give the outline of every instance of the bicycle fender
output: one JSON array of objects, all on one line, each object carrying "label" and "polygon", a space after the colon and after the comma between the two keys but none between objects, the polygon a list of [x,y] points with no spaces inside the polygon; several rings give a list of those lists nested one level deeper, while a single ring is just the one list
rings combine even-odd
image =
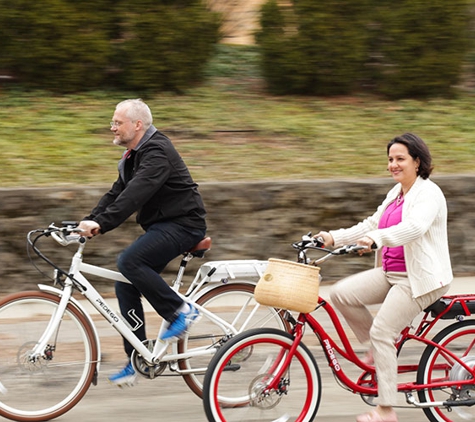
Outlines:
[{"label": "bicycle fender", "polygon": [[[100,340],[97,329],[91,317],[78,300],[71,296],[70,301],[85,317],[88,321],[93,331],[97,346],[98,351],[97,366],[97,371],[99,372],[101,360],[101,347]],[[50,293],[57,296],[62,296],[62,290],[51,286],[42,284],[38,284],[39,289],[44,292]]]},{"label": "bicycle fender", "polygon": [[[206,285],[202,288],[194,295],[190,295],[190,299],[191,298],[195,301],[196,301],[204,295],[210,291],[215,289],[225,284],[223,283],[211,283]],[[227,282],[226,285],[237,284],[241,284],[254,285],[254,287],[257,283],[257,281],[243,280],[234,280]]]}]

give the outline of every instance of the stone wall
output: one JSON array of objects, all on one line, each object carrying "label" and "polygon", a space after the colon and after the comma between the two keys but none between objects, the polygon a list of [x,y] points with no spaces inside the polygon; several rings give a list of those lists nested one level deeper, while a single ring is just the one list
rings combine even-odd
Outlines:
[{"label": "stone wall", "polygon": [[[265,259],[272,257],[295,260],[296,255],[290,244],[309,231],[346,227],[357,222],[374,211],[394,182],[389,179],[291,181],[244,183],[205,183],[200,186],[208,211],[208,233],[213,239],[212,249],[203,260],[244,259]],[[49,283],[46,277],[39,274],[30,261],[26,247],[26,235],[29,230],[46,227],[52,222],[59,223],[64,220],[79,220],[88,213],[108,187],[67,187],[24,189],[0,189],[0,292],[14,291],[34,287],[38,282]],[[433,177],[442,188],[447,198],[449,211],[449,237],[452,261],[455,273],[467,275],[475,273],[475,261],[471,255],[475,250],[475,213],[475,176]],[[85,261],[114,269],[117,254],[142,232],[132,218],[119,228],[89,241],[85,253]],[[334,259],[323,265],[322,274],[325,279],[332,280],[371,267],[373,262],[372,257],[347,256]],[[74,250],[57,245],[51,238],[43,238],[40,243],[41,249],[49,256],[66,268]],[[51,269],[34,255],[31,260],[47,275],[51,275]],[[204,260],[191,261],[187,281],[191,279]],[[179,263],[178,258],[169,265],[165,277],[171,281]],[[110,282],[95,281],[102,291],[112,290]]]}]

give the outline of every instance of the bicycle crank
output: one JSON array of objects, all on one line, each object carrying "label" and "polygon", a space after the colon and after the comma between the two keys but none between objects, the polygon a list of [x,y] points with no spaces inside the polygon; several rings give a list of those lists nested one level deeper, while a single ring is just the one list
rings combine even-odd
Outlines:
[{"label": "bicycle crank", "polygon": [[[163,373],[167,365],[167,362],[160,362],[159,364],[151,365],[146,362],[143,357],[134,350],[131,356],[131,360],[134,368],[138,373],[147,378],[153,379]],[[156,340],[144,340],[143,343],[148,349],[149,351],[153,351]]]}]

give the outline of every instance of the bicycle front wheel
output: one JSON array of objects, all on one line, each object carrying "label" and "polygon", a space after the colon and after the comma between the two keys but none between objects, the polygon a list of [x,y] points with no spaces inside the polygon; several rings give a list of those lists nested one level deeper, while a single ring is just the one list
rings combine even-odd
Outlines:
[{"label": "bicycle front wheel", "polygon": [[59,327],[50,340],[43,356],[32,358],[32,350],[45,331],[51,317],[58,307],[59,297],[47,293],[32,291],[18,293],[7,297],[0,301],[0,415],[16,421],[31,422],[50,420],[63,414],[77,404],[87,391],[95,375],[98,356],[97,346],[92,328],[82,313],[72,304],[68,305]]},{"label": "bicycle front wheel", "polygon": [[[248,283],[232,283],[214,288],[199,298],[196,302],[218,317],[231,324],[239,332],[253,328],[268,327],[289,331],[290,325],[284,317],[285,311],[259,305],[254,298],[255,285]],[[223,342],[227,341],[229,333],[221,326],[209,318],[202,317],[198,322],[192,325],[187,333],[179,343],[178,348],[179,353],[189,353],[190,358],[179,360],[179,366],[184,380],[192,391],[201,398],[202,394],[204,374],[213,355]]]},{"label": "bicycle front wheel", "polygon": [[[444,381],[467,380],[474,381],[469,384],[444,388],[438,387],[433,389],[421,390],[418,394],[421,403],[447,401],[457,401],[460,405],[466,400],[468,404],[475,398],[475,380],[465,368],[441,349],[433,346],[427,346],[421,358],[417,375],[417,382],[425,384],[433,382],[443,383]],[[462,322],[458,322],[447,327],[435,336],[433,341],[453,353],[471,368],[475,368],[475,320],[467,320]],[[460,422],[470,420],[475,421],[475,406],[434,407],[424,408],[425,415],[431,422]]]},{"label": "bicycle front wheel", "polygon": [[[274,378],[283,365],[295,340],[289,333],[273,329],[261,328],[242,333],[221,348],[211,361],[204,381],[203,402],[207,418],[212,422],[256,421],[307,422],[314,420],[319,406],[321,394],[321,379],[317,363],[308,348],[302,342],[298,345],[292,358],[279,379]],[[273,388],[269,388],[269,383],[275,381]]]}]

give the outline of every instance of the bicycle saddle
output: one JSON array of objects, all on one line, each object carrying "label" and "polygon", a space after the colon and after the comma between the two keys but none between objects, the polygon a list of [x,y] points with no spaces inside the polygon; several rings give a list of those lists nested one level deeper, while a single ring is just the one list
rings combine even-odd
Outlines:
[{"label": "bicycle saddle", "polygon": [[195,257],[197,257],[202,258],[207,251],[211,248],[212,240],[211,242],[211,237],[207,237],[203,239],[196,245],[191,249],[187,252],[189,253]]}]

